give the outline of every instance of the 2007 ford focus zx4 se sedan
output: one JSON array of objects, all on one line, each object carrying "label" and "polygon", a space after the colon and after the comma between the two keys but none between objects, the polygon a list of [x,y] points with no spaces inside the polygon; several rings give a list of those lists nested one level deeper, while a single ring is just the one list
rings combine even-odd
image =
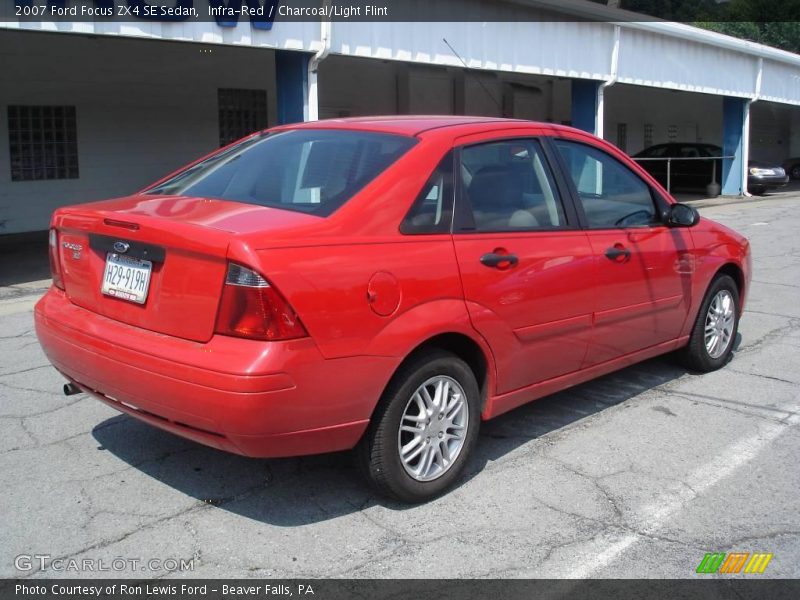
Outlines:
[{"label": "2007 ford focus zx4 se sedan", "polygon": [[425,501],[443,492],[457,480],[477,441],[480,423],[538,398],[660,354],[676,352],[692,371],[712,371],[730,359],[752,272],[748,240],[675,201],[648,174],[612,145],[573,128],[524,121],[462,117],[374,117],[315,122],[272,128],[229,145],[129,197],[61,208],[51,218],[50,251],[53,285],[35,308],[36,331],[49,360],[67,378],[66,393],[86,392],[117,409],[154,426],[216,448],[253,457],[283,457],[352,449],[367,478],[383,493],[407,502]]}]

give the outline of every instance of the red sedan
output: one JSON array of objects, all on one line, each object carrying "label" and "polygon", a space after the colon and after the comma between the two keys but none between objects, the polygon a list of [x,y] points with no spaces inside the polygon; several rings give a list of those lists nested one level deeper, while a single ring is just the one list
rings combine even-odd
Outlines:
[{"label": "red sedan", "polygon": [[723,367],[731,354],[751,275],[749,245],[743,237],[676,202],[645,171],[610,144],[572,128],[522,121],[461,117],[377,117],[298,124],[257,133],[196,162],[130,197],[62,208],[53,215],[50,240],[53,286],[35,308],[36,331],[48,358],[67,379],[66,393],[87,392],[113,407],[160,428],[219,449],[255,457],[300,455],[354,449],[366,475],[380,491],[406,501],[422,501],[441,493],[457,479],[477,440],[480,422],[551,393],[660,354],[678,350],[690,368],[705,372]]}]

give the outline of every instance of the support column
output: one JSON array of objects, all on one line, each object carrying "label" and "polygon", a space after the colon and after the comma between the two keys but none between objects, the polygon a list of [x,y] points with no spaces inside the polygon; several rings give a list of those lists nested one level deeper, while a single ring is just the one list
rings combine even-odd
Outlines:
[{"label": "support column", "polygon": [[750,99],[727,97],[723,99],[723,155],[735,157],[731,159],[723,159],[722,178],[721,182],[723,195],[742,195],[746,193],[747,187],[748,159],[749,155]]},{"label": "support column", "polygon": [[[275,50],[277,97],[277,112],[278,124],[285,124],[306,121],[309,114],[309,95],[308,68],[310,55],[300,52],[293,51]],[[316,94],[313,100],[316,102]]]},{"label": "support column", "polygon": [[593,80],[574,79],[572,82],[572,103],[571,118],[572,126],[590,133],[595,134],[602,129],[599,125],[603,117],[600,113],[599,95],[602,82]]}]

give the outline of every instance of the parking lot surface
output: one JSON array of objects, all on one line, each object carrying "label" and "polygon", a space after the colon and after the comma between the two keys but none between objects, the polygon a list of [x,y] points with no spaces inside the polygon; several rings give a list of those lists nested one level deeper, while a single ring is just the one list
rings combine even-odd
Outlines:
[{"label": "parking lot surface", "polygon": [[[51,559],[86,559],[98,569],[122,557],[126,568],[102,572],[101,576],[292,577],[699,577],[694,572],[706,552],[766,552],[774,555],[762,577],[800,577],[800,297],[800,195],[782,194],[763,199],[706,203],[701,213],[738,229],[752,240],[755,275],[734,358],[722,371],[702,376],[689,373],[667,358],[655,359],[541,400],[483,425],[478,449],[457,489],[432,503],[411,507],[385,501],[366,490],[347,453],[298,459],[256,460],[226,454],[185,441],[119,414],[85,395],[62,396],[63,378],[48,364],[33,334],[32,305],[43,284],[27,281],[0,292],[0,484],[5,518],[0,526],[0,577],[84,576],[92,573],[52,569]],[[32,555],[47,555],[45,569]],[[173,570],[183,560],[193,570]]]}]

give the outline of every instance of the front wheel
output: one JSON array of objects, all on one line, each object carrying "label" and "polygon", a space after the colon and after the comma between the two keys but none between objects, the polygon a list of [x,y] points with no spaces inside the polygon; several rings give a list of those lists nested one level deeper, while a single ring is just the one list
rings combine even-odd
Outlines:
[{"label": "front wheel", "polygon": [[447,490],[458,477],[476,443],[480,421],[480,393],[475,376],[469,366],[457,356],[441,350],[431,350],[417,356],[399,370],[385,391],[363,440],[357,449],[357,458],[368,479],[379,492],[402,501],[415,503],[430,500]]},{"label": "front wheel", "polygon": [[732,353],[739,322],[740,302],[738,288],[734,280],[729,275],[718,275],[712,282],[709,287],[691,333],[689,343],[681,352],[682,362],[689,368],[696,371],[707,372],[719,369],[727,363]]}]

